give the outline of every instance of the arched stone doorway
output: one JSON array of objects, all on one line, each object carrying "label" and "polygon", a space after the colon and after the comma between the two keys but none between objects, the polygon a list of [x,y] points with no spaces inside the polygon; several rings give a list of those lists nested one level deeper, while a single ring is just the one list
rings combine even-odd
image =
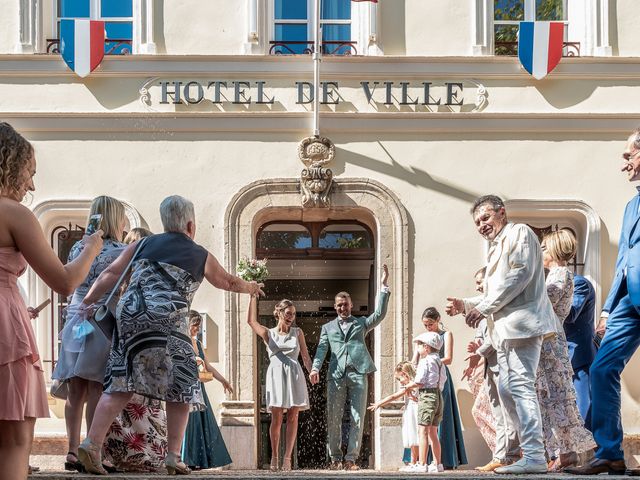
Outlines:
[{"label": "arched stone doorway", "polygon": [[[252,183],[236,194],[228,206],[225,216],[225,267],[230,271],[234,271],[239,258],[255,256],[254,240],[258,227],[273,218],[306,221],[357,219],[367,224],[376,237],[376,272],[384,262],[390,267],[390,285],[393,292],[385,320],[372,334],[374,338],[375,362],[378,369],[374,376],[374,388],[377,396],[383,396],[393,392],[393,369],[396,363],[408,355],[409,347],[408,257],[408,223],[405,209],[396,196],[382,184],[369,179],[336,179],[331,199],[331,208],[303,209],[300,205],[299,179],[270,179]],[[224,401],[221,419],[223,432],[231,452],[244,452],[244,456],[234,456],[234,468],[257,468],[257,386],[255,381],[257,342],[246,323],[246,301],[239,296],[227,293],[225,297],[225,362],[226,374],[236,387],[232,400]],[[374,460],[376,469],[383,469],[388,465],[396,465],[399,457],[388,445],[398,445],[401,452],[400,412],[394,408],[377,413],[374,422]]]}]

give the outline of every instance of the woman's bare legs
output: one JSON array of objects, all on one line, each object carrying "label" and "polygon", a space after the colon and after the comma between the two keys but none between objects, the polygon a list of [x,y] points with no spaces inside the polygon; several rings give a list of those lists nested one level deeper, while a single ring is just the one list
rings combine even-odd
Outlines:
[{"label": "woman's bare legs", "polygon": [[68,452],[72,452],[76,459],[67,454],[67,461],[72,462],[77,462],[78,446],[80,442],[81,427],[83,408],[87,398],[87,391],[88,381],[78,377],[72,377],[68,383],[68,392],[67,399],[65,403],[65,421],[68,439]]},{"label": "woman's bare legs", "polygon": [[271,407],[270,439],[272,452],[271,463],[271,470],[278,468],[279,451],[280,435],[283,418],[283,408]]},{"label": "woman's bare legs", "polygon": [[168,451],[176,454],[180,456],[181,447],[189,416],[189,404],[185,403],[167,402],[166,405],[167,421]]},{"label": "woman's bare legs", "polygon": [[87,430],[90,430],[93,419],[97,405],[99,401],[103,391],[103,384],[98,382],[91,381],[87,381],[87,397],[86,416]]},{"label": "woman's bare legs", "polygon": [[23,421],[0,421],[0,457],[2,460],[2,476],[3,480],[27,480],[29,456],[31,450],[33,438],[35,422],[35,418],[28,417]]},{"label": "woman's bare legs", "polygon": [[291,470],[292,462],[292,454],[297,437],[299,407],[293,407],[287,410],[286,437],[285,449],[282,468],[284,470]]},{"label": "woman's bare legs", "polygon": [[134,394],[130,392],[123,393],[121,392],[116,393],[103,393],[98,403],[91,423],[91,427],[88,432],[87,437],[93,445],[102,446],[107,433],[114,419],[123,409]]}]

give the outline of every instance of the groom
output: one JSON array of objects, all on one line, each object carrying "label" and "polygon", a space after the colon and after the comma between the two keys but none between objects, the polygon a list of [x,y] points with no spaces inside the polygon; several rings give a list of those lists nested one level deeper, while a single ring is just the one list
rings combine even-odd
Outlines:
[{"label": "groom", "polygon": [[377,370],[365,344],[365,336],[382,321],[386,313],[390,291],[387,285],[388,273],[387,265],[382,266],[381,288],[375,312],[368,317],[352,317],[351,312],[353,307],[350,295],[346,292],[337,293],[334,306],[339,317],[323,325],[319,342],[309,377],[312,384],[317,384],[319,380],[319,373],[330,345],[331,351],[327,384],[327,403],[328,447],[331,458],[330,470],[342,469],[341,432],[342,420],[346,402],[350,399],[350,429],[348,433],[348,444],[344,466],[345,470],[358,470],[356,463],[360,449],[367,402],[367,375]]}]

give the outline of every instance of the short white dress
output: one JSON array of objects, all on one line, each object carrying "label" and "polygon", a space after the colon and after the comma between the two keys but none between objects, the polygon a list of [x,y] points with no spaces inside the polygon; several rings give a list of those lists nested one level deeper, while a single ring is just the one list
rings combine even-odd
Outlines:
[{"label": "short white dress", "polygon": [[418,406],[417,402],[411,399],[409,395],[405,395],[405,405],[402,420],[402,436],[404,448],[409,448],[413,446],[418,446],[419,442],[418,433]]},{"label": "short white dress", "polygon": [[305,375],[303,370],[298,360],[300,349],[298,338],[299,327],[291,327],[288,333],[283,335],[278,333],[277,327],[269,329],[269,341],[266,346],[270,361],[266,376],[266,405],[269,412],[274,407],[287,409],[293,407],[299,407],[301,411],[309,408],[309,400]]}]

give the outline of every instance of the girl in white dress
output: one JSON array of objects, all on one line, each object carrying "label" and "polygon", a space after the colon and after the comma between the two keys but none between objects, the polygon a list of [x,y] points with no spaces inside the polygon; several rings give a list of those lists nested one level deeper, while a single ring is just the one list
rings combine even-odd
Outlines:
[{"label": "girl in white dress", "polygon": [[[418,452],[419,441],[418,434],[417,397],[413,391],[408,391],[404,398],[405,403],[403,411],[402,424],[402,431],[403,447],[411,449],[411,464],[398,469],[401,471],[412,471],[413,467],[418,461]],[[403,387],[413,380],[416,374],[415,369],[412,363],[408,361],[404,361],[397,364],[395,368],[395,378]],[[396,398],[392,395],[371,405],[368,409],[372,411],[393,401]]]},{"label": "girl in white dress", "polygon": [[311,372],[311,361],[306,344],[304,334],[300,328],[293,326],[297,311],[291,301],[284,299],[275,306],[274,315],[278,323],[276,327],[268,329],[258,322],[256,297],[251,297],[248,312],[248,323],[255,333],[265,342],[270,361],[266,376],[266,397],[267,409],[271,414],[270,437],[272,454],[270,470],[274,471],[279,469],[279,451],[280,435],[284,412],[287,411],[287,423],[284,458],[282,464],[282,470],[291,470],[291,457],[296,439],[298,423],[298,413],[309,408],[309,401],[305,375],[297,358],[301,355],[307,372]]}]

